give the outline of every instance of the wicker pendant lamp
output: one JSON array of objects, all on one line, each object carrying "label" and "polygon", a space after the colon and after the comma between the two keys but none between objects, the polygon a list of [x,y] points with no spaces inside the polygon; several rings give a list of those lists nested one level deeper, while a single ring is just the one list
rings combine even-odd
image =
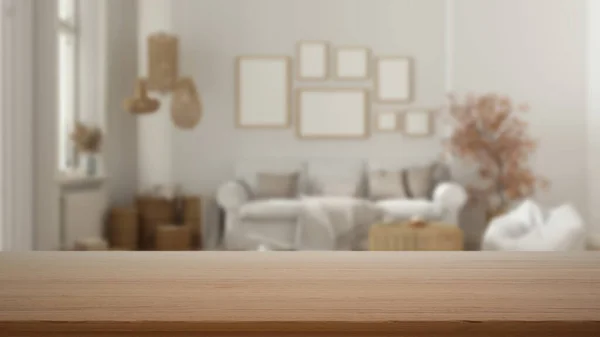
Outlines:
[{"label": "wicker pendant lamp", "polygon": [[202,116],[202,103],[193,80],[189,77],[179,78],[179,40],[176,36],[162,32],[148,36],[148,79],[138,79],[134,97],[125,100],[125,109],[131,113],[141,115],[156,112],[160,106],[160,101],[149,97],[148,90],[157,91],[161,94],[171,94],[171,118],[174,125],[182,129],[192,129],[198,124]]},{"label": "wicker pendant lamp", "polygon": [[159,32],[149,36],[147,41],[148,45],[148,89],[154,91],[158,91],[165,93],[172,91],[179,78],[179,40],[177,36],[163,32]]},{"label": "wicker pendant lamp", "polygon": [[149,114],[157,111],[160,106],[160,102],[156,99],[154,99],[148,96],[146,80],[142,79],[138,79],[136,85],[134,97],[130,98],[125,101],[125,110],[131,113],[136,114]]},{"label": "wicker pendant lamp", "polygon": [[202,116],[202,104],[194,83],[191,78],[183,78],[178,81],[173,92],[171,107],[171,115],[173,123],[178,127],[184,129],[192,129],[198,124]]}]

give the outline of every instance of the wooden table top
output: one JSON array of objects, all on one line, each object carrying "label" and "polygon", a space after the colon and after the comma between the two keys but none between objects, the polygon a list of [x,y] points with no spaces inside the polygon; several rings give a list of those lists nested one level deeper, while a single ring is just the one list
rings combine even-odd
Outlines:
[{"label": "wooden table top", "polygon": [[53,253],[0,254],[0,336],[41,336],[49,332],[85,336],[108,331],[107,336],[152,335],[155,331],[172,332],[174,336],[195,335],[200,332],[271,335],[302,332],[312,335],[348,334],[410,336],[442,335],[455,336],[537,335],[600,336],[600,254],[595,252],[564,254],[551,253],[397,252],[329,252],[317,253],[279,252],[193,252],[171,253],[113,252],[65,252]]}]

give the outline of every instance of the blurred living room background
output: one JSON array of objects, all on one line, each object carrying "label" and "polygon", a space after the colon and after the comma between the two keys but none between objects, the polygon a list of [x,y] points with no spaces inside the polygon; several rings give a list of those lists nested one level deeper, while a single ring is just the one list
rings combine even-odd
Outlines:
[{"label": "blurred living room background", "polygon": [[367,250],[529,250],[558,251],[597,249],[600,226],[600,108],[600,0],[0,0],[0,251],[59,250],[98,251],[242,250],[246,251]]}]

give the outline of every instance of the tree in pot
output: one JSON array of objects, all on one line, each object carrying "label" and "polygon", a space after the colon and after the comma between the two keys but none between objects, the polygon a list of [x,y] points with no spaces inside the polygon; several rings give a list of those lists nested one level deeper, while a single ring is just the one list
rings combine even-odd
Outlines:
[{"label": "tree in pot", "polygon": [[454,95],[450,95],[449,114],[454,123],[453,133],[446,142],[446,148],[449,153],[476,165],[480,179],[476,184],[467,187],[472,201],[484,202],[488,210],[488,218],[498,215],[509,208],[512,202],[531,196],[540,188],[549,188],[548,180],[534,173],[528,164],[529,157],[537,148],[537,143],[527,133],[527,123],[517,115],[527,111],[526,105],[515,107],[510,98],[493,94],[487,94],[482,96],[470,95],[461,102]]}]

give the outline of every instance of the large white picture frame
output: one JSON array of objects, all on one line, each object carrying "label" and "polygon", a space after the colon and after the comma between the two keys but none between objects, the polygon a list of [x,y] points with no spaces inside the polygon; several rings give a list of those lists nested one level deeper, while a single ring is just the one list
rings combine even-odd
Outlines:
[{"label": "large white picture frame", "polygon": [[302,139],[357,139],[368,138],[370,134],[369,125],[369,92],[365,89],[343,88],[303,88],[297,90],[297,120],[296,124],[298,137]]},{"label": "large white picture frame", "polygon": [[329,76],[329,61],[330,47],[328,42],[324,41],[300,41],[297,45],[297,55],[296,76],[298,80],[305,81],[325,81]]},{"label": "large white picture frame", "polygon": [[291,111],[290,107],[291,95],[291,59],[286,56],[239,56],[236,63],[236,90],[237,104],[236,125],[240,128],[288,128],[291,123]]},{"label": "large white picture frame", "polygon": [[378,57],[375,67],[376,77],[376,98],[378,102],[385,103],[406,103],[412,101],[413,97],[413,61],[408,57],[396,56]]}]

